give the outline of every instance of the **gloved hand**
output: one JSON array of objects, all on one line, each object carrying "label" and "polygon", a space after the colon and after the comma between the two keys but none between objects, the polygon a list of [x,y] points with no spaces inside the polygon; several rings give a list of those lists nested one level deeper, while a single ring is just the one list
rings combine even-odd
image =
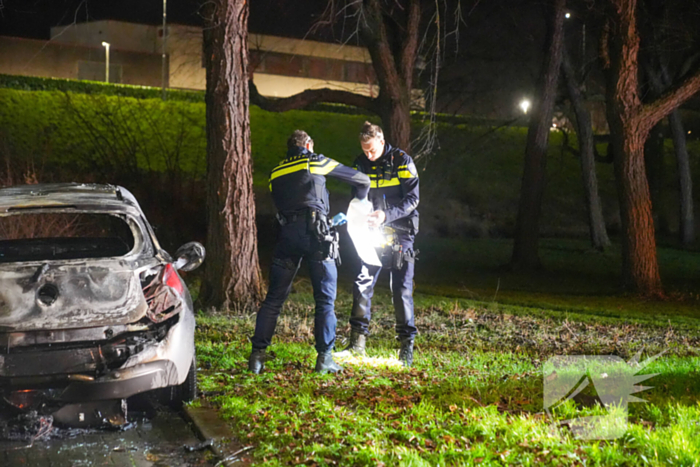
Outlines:
[{"label": "gloved hand", "polygon": [[347,218],[345,214],[341,212],[337,214],[332,218],[331,223],[331,227],[335,227],[346,224],[347,222]]}]

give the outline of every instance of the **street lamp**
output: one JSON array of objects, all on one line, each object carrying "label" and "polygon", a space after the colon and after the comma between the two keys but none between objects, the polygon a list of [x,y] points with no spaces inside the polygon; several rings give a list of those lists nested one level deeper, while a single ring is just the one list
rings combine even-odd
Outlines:
[{"label": "street lamp", "polygon": [[525,99],[520,102],[519,106],[522,110],[524,114],[527,114],[529,107],[530,109],[531,103],[529,100]]},{"label": "street lamp", "polygon": [[105,82],[109,83],[109,71],[110,49],[110,43],[103,41],[101,45],[105,47],[106,54],[105,67]]},{"label": "street lamp", "polygon": [[162,100],[165,101],[166,99],[166,54],[167,32],[167,0],[163,0],[162,15],[163,22],[162,23],[162,29],[163,33],[162,40],[162,62],[161,66],[162,78]]}]

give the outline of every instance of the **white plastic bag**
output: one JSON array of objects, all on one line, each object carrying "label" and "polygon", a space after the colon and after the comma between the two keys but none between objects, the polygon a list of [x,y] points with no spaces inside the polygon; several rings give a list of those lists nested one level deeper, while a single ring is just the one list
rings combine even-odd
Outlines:
[{"label": "white plastic bag", "polygon": [[364,263],[375,266],[382,266],[374,246],[375,242],[373,238],[374,236],[370,230],[368,222],[368,217],[373,211],[372,203],[366,198],[362,200],[355,198],[350,202],[347,212],[347,231],[354,244],[356,250],[360,258]]}]

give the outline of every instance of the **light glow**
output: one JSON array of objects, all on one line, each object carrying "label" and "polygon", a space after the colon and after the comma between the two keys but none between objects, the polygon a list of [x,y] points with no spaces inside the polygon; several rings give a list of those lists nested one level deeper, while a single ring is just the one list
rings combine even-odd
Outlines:
[{"label": "light glow", "polygon": [[519,106],[525,115],[528,111],[531,106],[531,102],[529,100],[525,99],[520,102]]}]

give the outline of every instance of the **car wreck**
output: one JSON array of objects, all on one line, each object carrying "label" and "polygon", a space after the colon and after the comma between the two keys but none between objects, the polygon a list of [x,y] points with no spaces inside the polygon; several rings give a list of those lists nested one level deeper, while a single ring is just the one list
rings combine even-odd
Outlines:
[{"label": "car wreck", "polygon": [[31,410],[53,416],[54,421],[74,426],[119,422],[125,410],[124,400],[138,393],[156,391],[169,402],[176,404],[193,399],[196,393],[196,366],[194,342],[195,319],[190,294],[178,271],[191,271],[201,264],[205,257],[204,247],[196,241],[183,245],[173,257],[163,250],[136,199],[124,188],[108,185],[62,184],[41,184],[0,189],[0,390],[4,402],[19,411]]}]

